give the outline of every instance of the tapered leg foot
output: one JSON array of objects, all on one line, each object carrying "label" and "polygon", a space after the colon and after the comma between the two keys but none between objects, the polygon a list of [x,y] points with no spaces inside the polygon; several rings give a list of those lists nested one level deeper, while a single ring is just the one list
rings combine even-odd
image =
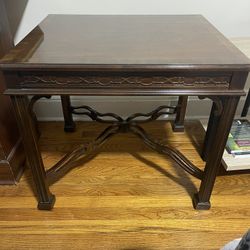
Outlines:
[{"label": "tapered leg foot", "polygon": [[193,205],[194,209],[199,210],[209,210],[211,206],[211,205],[210,201],[205,201],[207,202],[201,201],[199,200],[198,193],[196,193],[195,195],[194,193],[193,201]]},{"label": "tapered leg foot", "polygon": [[51,197],[49,201],[45,202],[40,201],[38,202],[38,206],[37,206],[39,210],[52,210],[54,206],[56,199],[54,195],[51,195]]},{"label": "tapered leg foot", "polygon": [[75,132],[76,128],[76,124],[73,122],[69,124],[67,124],[65,123],[64,127],[64,131],[67,132]]},{"label": "tapered leg foot", "polygon": [[171,123],[171,124],[173,132],[184,132],[184,124],[177,124],[174,122]]},{"label": "tapered leg foot", "polygon": [[175,121],[172,122],[172,130],[175,132],[184,132],[184,123],[186,111],[187,103],[188,99],[188,96],[180,96],[178,100],[177,111]]}]

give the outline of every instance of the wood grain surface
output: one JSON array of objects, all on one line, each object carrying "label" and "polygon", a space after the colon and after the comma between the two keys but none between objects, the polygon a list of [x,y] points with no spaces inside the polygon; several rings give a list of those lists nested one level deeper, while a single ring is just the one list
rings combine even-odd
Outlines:
[{"label": "wood grain surface", "polygon": [[248,70],[250,65],[249,59],[241,52],[212,25],[203,17],[199,15],[79,15],[49,15],[22,41],[7,55],[1,61],[3,68],[26,68],[24,67],[41,69],[41,66],[51,67],[64,70],[67,68],[78,67],[82,69],[88,69],[89,65],[93,70],[93,66],[112,69],[129,68],[135,69],[141,65],[145,70],[145,65],[154,69],[159,68],[163,70],[169,69],[216,69],[220,68],[233,69],[239,68]]},{"label": "wood grain surface", "polygon": [[[188,175],[174,163],[168,159],[149,150],[142,142],[132,135],[128,134],[116,136],[103,147],[100,154],[80,167],[73,170],[51,187],[51,191],[58,196],[55,208],[51,211],[40,211],[36,209],[36,200],[30,186],[31,178],[28,167],[19,185],[15,186],[0,186],[0,235],[1,249],[115,249],[120,250],[193,249],[218,249],[230,240],[241,237],[250,226],[250,180],[249,175],[221,176],[217,178],[212,198],[212,208],[208,211],[194,211],[191,202],[191,195],[199,186],[199,181]],[[48,123],[40,123],[42,134],[40,141],[43,159],[47,167],[51,166],[66,152],[76,144],[90,141],[104,126],[89,122],[78,123],[76,133],[63,133],[63,123],[58,122]],[[155,137],[161,141],[175,146],[202,169],[204,164],[199,155],[204,135],[201,125],[195,121],[186,122],[186,133],[173,133],[170,123],[161,121],[143,126]]]}]

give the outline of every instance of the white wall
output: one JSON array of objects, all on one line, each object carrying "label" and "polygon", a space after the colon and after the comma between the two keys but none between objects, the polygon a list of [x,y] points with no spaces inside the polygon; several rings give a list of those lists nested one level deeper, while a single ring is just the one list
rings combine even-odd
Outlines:
[{"label": "white wall", "polygon": [[219,29],[222,33],[228,37],[243,37],[250,36],[250,0],[29,0],[19,29],[16,38],[16,42],[18,42],[44,18],[49,14],[55,13],[72,14],[202,14]]},{"label": "white wall", "polygon": [[[40,22],[49,14],[202,14],[226,36],[230,38],[249,37],[249,48],[250,46],[250,0],[29,0],[22,20],[15,39],[16,43],[18,42]],[[127,115],[132,110],[135,104],[140,112],[148,111],[157,105],[173,102],[173,98],[166,99],[161,97],[139,98],[135,101],[125,97],[121,98],[107,98],[103,97],[89,98],[89,97],[82,99],[78,97],[73,98],[73,103],[78,104],[82,103],[91,105],[103,111],[112,110],[122,115]],[[57,96],[48,101],[42,101],[37,104],[36,111],[40,120],[62,120],[62,115],[60,105],[60,101]],[[188,116],[203,117],[209,114],[210,101],[205,101],[201,102],[196,99],[192,98],[189,102]],[[244,99],[241,102],[241,108]],[[244,46],[248,47],[246,43]],[[248,84],[250,87],[250,80]]]}]

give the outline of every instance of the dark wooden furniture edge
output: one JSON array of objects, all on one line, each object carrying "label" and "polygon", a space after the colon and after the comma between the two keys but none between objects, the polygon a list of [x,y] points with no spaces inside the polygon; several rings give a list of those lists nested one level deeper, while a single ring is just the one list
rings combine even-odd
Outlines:
[{"label": "dark wooden furniture edge", "polygon": [[244,117],[246,117],[249,109],[250,103],[250,89],[249,89],[247,97],[243,108],[241,116]]},{"label": "dark wooden furniture edge", "polygon": [[0,160],[0,174],[1,178],[0,180],[0,184],[3,185],[17,184],[24,170],[23,164],[25,160],[25,155],[23,151],[23,147],[21,139],[21,137],[17,142],[15,146],[13,147],[6,160]]},{"label": "dark wooden furniture edge", "polygon": [[[14,111],[9,96],[3,96],[4,86],[4,80],[1,71],[0,73],[0,106],[1,110],[0,115],[0,168],[0,184],[16,184],[23,173],[25,157],[21,140],[16,122],[15,117]],[[0,57],[4,56],[14,45],[13,38],[13,34],[10,25],[13,24],[9,22],[10,18],[7,11],[8,10],[11,10],[12,6],[8,3],[8,9],[7,9],[5,5],[6,1],[0,0]],[[12,14],[11,18],[13,18],[17,21],[16,17],[13,15],[18,13],[21,14],[16,8]],[[19,1],[20,7],[23,3]]]},{"label": "dark wooden furniture edge", "polygon": [[186,90],[181,93],[177,90],[157,90],[159,91],[153,90],[143,90],[143,92],[138,90],[138,92],[133,90],[126,89],[126,90],[117,89],[113,89],[112,91],[104,89],[100,90],[94,89],[76,89],[72,90],[62,89],[45,90],[33,89],[25,89],[21,90],[15,89],[8,89],[3,93],[6,95],[67,95],[70,91],[70,95],[84,95],[89,96],[87,95],[110,96],[120,96],[125,95],[140,96],[144,95],[148,96],[152,96],[156,95],[163,96],[167,95],[172,96],[182,96],[180,95],[187,96],[185,95],[192,96],[206,95],[211,96],[222,96],[226,95],[231,96],[244,96],[247,94],[243,91],[239,90],[230,90],[222,92],[212,91],[213,90],[202,91]]},{"label": "dark wooden furniture edge", "polygon": [[193,72],[196,71],[214,71],[218,72],[227,70],[230,71],[246,71],[250,70],[250,64],[237,65],[231,64],[226,65],[208,64],[201,65],[189,64],[190,65],[184,64],[179,64],[173,65],[175,64],[168,65],[156,64],[148,65],[150,64],[145,65],[141,64],[109,64],[83,64],[85,65],[79,64],[45,64],[33,63],[34,64],[26,63],[19,63],[11,64],[4,60],[0,60],[0,68],[7,71],[10,70],[35,71],[39,70],[40,71],[50,71],[54,70],[59,71],[70,71],[75,70],[73,71],[90,72],[88,71],[95,72],[118,72],[122,70],[126,70],[127,72],[136,71],[144,72],[153,71],[157,72],[158,71],[164,72],[173,71],[185,71],[189,70]]}]

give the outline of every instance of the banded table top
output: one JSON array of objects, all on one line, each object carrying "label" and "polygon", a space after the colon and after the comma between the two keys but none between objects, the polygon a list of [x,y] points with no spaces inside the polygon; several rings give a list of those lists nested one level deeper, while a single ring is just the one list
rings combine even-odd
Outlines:
[{"label": "banded table top", "polygon": [[151,15],[64,15],[50,15],[0,61],[1,68],[5,69],[46,68],[68,69],[72,67],[82,69],[92,69],[93,67],[101,69],[140,68],[147,69],[202,69],[234,69],[249,70],[250,60],[241,52],[227,39],[203,17],[199,15],[161,15],[157,16]]}]

